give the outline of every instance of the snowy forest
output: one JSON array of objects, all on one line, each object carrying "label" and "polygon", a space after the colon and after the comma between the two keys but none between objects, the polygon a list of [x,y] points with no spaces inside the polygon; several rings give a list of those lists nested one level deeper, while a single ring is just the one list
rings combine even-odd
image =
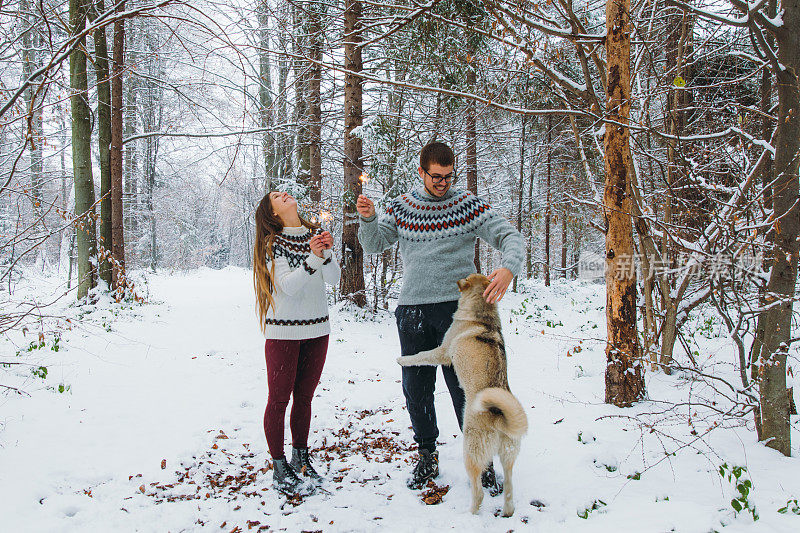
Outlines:
[{"label": "snowy forest", "polygon": [[[796,299],[800,242],[800,1],[792,0],[0,0],[0,530],[439,531],[800,531],[800,438],[793,385],[800,337]],[[469,514],[470,489],[462,458],[462,437],[442,378],[436,388],[441,476],[420,492],[404,487],[416,451],[403,393],[394,315],[405,273],[399,245],[368,255],[359,241],[358,196],[367,196],[381,213],[398,197],[421,186],[420,150],[433,140],[448,143],[456,154],[452,187],[477,194],[523,235],[525,259],[499,308],[508,357],[508,380],[530,421],[513,476],[517,513],[500,517],[500,499],[487,497],[480,515]],[[331,233],[342,278],[328,289],[330,348],[314,402],[309,447],[328,480],[325,490],[306,498],[286,498],[274,490],[262,423],[267,384],[253,285],[256,206],[273,190],[292,194],[301,216]],[[500,252],[479,239],[474,250],[475,271],[488,275],[503,263]]]}]

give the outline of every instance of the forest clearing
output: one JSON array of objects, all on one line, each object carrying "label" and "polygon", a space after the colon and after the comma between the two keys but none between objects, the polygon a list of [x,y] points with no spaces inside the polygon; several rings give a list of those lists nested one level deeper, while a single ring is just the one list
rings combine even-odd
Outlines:
[{"label": "forest clearing", "polygon": [[[507,531],[796,531],[800,523],[797,396],[798,340],[797,278],[800,247],[800,2],[793,0],[0,0],[0,530],[422,531],[444,529]],[[469,332],[476,369],[469,384],[455,359],[401,359],[437,350],[451,330]],[[499,498],[509,456],[516,457],[513,490]]]}]

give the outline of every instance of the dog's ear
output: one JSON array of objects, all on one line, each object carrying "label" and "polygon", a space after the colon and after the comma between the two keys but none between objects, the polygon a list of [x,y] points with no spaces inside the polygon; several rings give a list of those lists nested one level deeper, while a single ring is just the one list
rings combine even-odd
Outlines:
[{"label": "dog's ear", "polygon": [[459,289],[462,293],[465,290],[470,287],[470,282],[465,279],[459,279],[457,283]]}]

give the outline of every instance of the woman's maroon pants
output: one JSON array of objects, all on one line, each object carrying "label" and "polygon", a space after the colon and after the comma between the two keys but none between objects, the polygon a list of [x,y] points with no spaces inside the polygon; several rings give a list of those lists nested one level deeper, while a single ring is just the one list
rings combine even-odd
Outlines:
[{"label": "woman's maroon pants", "polygon": [[326,357],[329,335],[303,340],[285,340],[267,339],[265,345],[268,388],[268,400],[264,415],[264,429],[269,450],[273,458],[284,458],[284,421],[290,395],[294,395],[290,417],[290,425],[293,446],[299,448],[307,448],[311,414],[311,404],[315,389],[319,381]]}]

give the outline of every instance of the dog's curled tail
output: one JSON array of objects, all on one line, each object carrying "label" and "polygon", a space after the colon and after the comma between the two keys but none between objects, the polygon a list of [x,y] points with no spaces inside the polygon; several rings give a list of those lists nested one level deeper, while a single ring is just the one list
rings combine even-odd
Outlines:
[{"label": "dog's curled tail", "polygon": [[476,412],[488,412],[495,415],[495,425],[497,429],[511,437],[517,438],[527,433],[528,425],[526,413],[518,400],[510,391],[500,388],[490,387],[482,390],[477,393],[473,407]]}]

